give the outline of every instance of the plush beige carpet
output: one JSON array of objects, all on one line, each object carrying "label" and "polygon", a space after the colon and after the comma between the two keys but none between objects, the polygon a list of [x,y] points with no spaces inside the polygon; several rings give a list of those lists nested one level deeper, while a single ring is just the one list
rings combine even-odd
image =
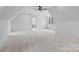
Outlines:
[{"label": "plush beige carpet", "polygon": [[59,51],[63,52],[61,51],[68,51],[66,52],[71,51],[79,51],[79,40],[75,38],[65,36],[59,33],[56,33],[56,34],[50,31],[46,31],[42,32],[44,31],[39,31],[31,32],[27,31],[29,32],[14,33],[9,35],[8,39],[5,41],[0,51],[3,52],[57,52],[55,51],[61,52]]}]

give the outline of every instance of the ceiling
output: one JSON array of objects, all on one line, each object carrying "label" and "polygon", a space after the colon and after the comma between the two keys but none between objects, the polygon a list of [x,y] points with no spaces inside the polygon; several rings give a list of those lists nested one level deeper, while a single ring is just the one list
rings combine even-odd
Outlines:
[{"label": "ceiling", "polygon": [[57,8],[52,7],[48,9],[48,10],[53,17],[58,21],[78,21],[79,19],[79,6],[62,6],[64,7],[60,6],[62,7],[55,7]]},{"label": "ceiling", "polygon": [[[79,6],[43,6],[43,8],[47,8],[50,14],[54,17],[54,19],[56,19],[56,21],[78,21],[79,20]],[[4,18],[3,15],[5,15],[5,20],[7,15],[8,16],[8,14],[7,13],[5,14],[5,12],[7,12],[7,11],[10,12],[10,15],[11,13],[17,13],[13,11],[16,11],[16,9],[20,8],[21,10],[22,6],[20,7],[20,6],[13,7],[13,9],[12,9],[12,6],[10,6],[10,8],[9,7],[5,9],[4,7],[6,6],[0,6],[1,11],[0,11],[0,19],[3,19]],[[25,7],[29,7],[25,9],[33,8],[32,9],[34,8],[37,9],[37,6],[25,6]],[[5,10],[2,10],[4,8]],[[5,11],[5,12],[2,11]],[[15,8],[17,8],[15,9]],[[13,10],[11,11],[11,10]],[[10,9],[10,10],[9,10]],[[14,10],[13,9],[14,9]],[[17,10],[18,11],[18,10]],[[3,12],[3,13],[2,12]],[[10,17],[10,16],[9,16]],[[2,18],[3,17],[3,18]]]},{"label": "ceiling", "polygon": [[[55,19],[57,20],[55,21],[79,21],[79,6],[42,6],[43,8],[47,8],[47,9],[49,12],[54,18]],[[37,9],[36,5],[35,8],[36,9]]]}]

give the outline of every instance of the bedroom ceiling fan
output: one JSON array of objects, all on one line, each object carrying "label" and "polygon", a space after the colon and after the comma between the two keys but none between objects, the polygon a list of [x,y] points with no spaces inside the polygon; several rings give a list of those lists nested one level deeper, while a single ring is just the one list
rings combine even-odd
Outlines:
[{"label": "bedroom ceiling fan", "polygon": [[43,11],[43,10],[47,10],[47,8],[43,8],[42,6],[38,6],[38,10]]}]

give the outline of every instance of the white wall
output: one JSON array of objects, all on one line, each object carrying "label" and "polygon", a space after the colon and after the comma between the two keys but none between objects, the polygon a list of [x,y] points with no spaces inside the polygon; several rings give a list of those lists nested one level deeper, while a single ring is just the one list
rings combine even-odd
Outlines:
[{"label": "white wall", "polygon": [[9,22],[7,21],[0,21],[0,45],[5,39],[6,41],[7,36],[8,38],[8,34],[10,31],[8,30],[10,30],[9,26]]},{"label": "white wall", "polygon": [[14,19],[13,20],[11,23],[11,31],[14,32],[19,31],[23,31],[32,30],[32,25],[31,20],[32,22],[31,17],[30,15],[25,15],[21,14]]},{"label": "white wall", "polygon": [[4,8],[6,6],[0,6],[0,10]]},{"label": "white wall", "polygon": [[57,10],[54,12],[55,16],[54,17],[56,21],[56,32],[58,32],[68,36],[72,36],[70,37],[74,36],[72,37],[78,37],[79,39],[79,7],[75,7],[77,6],[73,7],[67,7],[55,9]]},{"label": "white wall", "polygon": [[70,21],[68,22],[60,22],[56,23],[56,32],[60,32],[61,33],[68,36],[79,38],[79,21]]},{"label": "white wall", "polygon": [[79,6],[65,6],[61,8],[58,7],[54,8],[53,7],[49,10],[48,10],[52,16],[55,16],[53,17],[57,20],[55,21],[66,21],[79,20]]}]

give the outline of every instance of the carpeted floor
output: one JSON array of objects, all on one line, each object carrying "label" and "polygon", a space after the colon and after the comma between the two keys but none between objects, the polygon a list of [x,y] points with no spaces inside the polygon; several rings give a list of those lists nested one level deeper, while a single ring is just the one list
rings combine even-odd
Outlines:
[{"label": "carpeted floor", "polygon": [[44,31],[46,32],[42,31],[28,32],[30,31],[27,32],[15,33],[10,34],[6,41],[4,42],[3,46],[2,46],[0,51],[3,52],[59,52],[68,51],[66,52],[70,51],[74,52],[75,51],[79,51],[79,40],[75,38],[73,38],[67,37],[59,33],[54,34],[56,33],[49,31]]}]

